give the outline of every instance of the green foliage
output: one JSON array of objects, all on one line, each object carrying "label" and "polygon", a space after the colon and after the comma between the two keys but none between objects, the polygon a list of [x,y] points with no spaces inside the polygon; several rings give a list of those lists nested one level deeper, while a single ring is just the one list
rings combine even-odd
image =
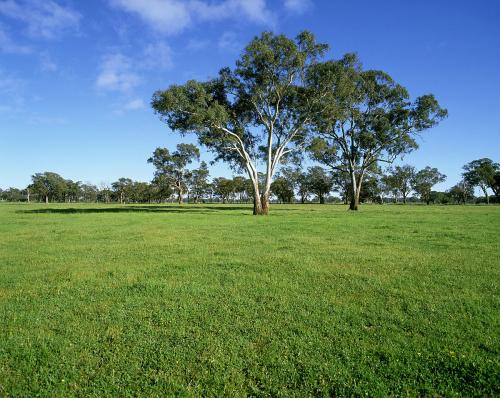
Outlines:
[{"label": "green foliage", "polygon": [[193,197],[196,204],[201,196],[202,197],[207,194],[209,188],[209,184],[208,180],[209,174],[208,166],[206,162],[202,161],[198,169],[193,169],[190,174],[190,178],[188,184],[191,196]]},{"label": "green foliage", "polygon": [[63,199],[67,188],[67,182],[59,174],[51,172],[46,172],[42,173],[38,173],[32,176],[32,183],[29,188],[37,195],[42,199],[46,201],[61,200]]},{"label": "green foliage", "polygon": [[370,168],[375,166],[380,162],[393,162],[396,158],[417,148],[416,136],[423,131],[434,126],[447,115],[447,111],[440,107],[433,95],[424,95],[411,102],[407,90],[396,82],[385,72],[374,70],[364,70],[355,54],[346,54],[341,60],[319,63],[308,70],[307,82],[321,96],[322,102],[317,104],[317,117],[313,120],[314,128],[318,134],[310,143],[308,148],[313,159],[340,172],[349,174],[352,188],[351,196],[354,203],[351,208],[356,210],[364,175]]},{"label": "green foliage", "polygon": [[416,173],[412,180],[412,187],[420,196],[421,200],[429,204],[432,199],[431,196],[432,187],[437,184],[446,181],[446,176],[438,171],[437,168],[432,168],[428,166],[421,170]]},{"label": "green foliage", "polygon": [[[172,153],[166,148],[156,148],[152,157],[148,159],[148,163],[152,163],[156,169],[154,182],[158,185],[167,184],[177,191],[179,204],[182,202],[182,194],[188,189],[188,185],[192,177],[192,172],[185,167],[195,160],[199,160],[200,154],[199,148],[192,144],[186,144],[182,143],[177,145],[177,150]],[[198,170],[198,182],[201,183],[201,173],[207,177],[204,173],[208,171],[205,163],[205,170]]]},{"label": "green foliage", "polygon": [[271,191],[278,199],[282,203],[293,203],[294,193],[293,186],[290,181],[283,177],[278,177],[272,182],[271,187]]},{"label": "green foliage", "polygon": [[463,176],[466,183],[473,187],[477,186],[481,188],[486,198],[487,204],[489,201],[488,188],[492,189],[496,196],[498,196],[500,192],[498,189],[498,180],[495,176],[500,173],[500,164],[494,162],[488,158],[483,158],[481,159],[475,160],[468,163],[463,167],[464,171]]},{"label": "green foliage", "polygon": [[2,396],[76,397],[136,396],[499,396],[500,343],[498,338],[500,270],[497,261],[500,245],[500,206],[365,206],[361,214],[346,212],[343,205],[277,205],[269,218],[248,217],[252,205],[204,205],[178,206],[61,204],[48,206],[0,204],[0,383]]},{"label": "green foliage", "polygon": [[[189,81],[183,85],[172,85],[167,90],[155,92],[151,105],[172,130],[182,134],[193,133],[197,135],[199,142],[213,152],[218,160],[226,161],[238,170],[245,170],[252,181],[256,206],[261,203],[261,189],[263,214],[268,211],[267,204],[271,182],[279,164],[299,153],[299,149],[309,132],[308,125],[316,111],[314,105],[318,100],[318,93],[306,86],[305,78],[307,69],[318,61],[327,49],[326,45],[317,43],[311,33],[303,32],[294,40],[267,32],[251,41],[244,50],[234,69],[222,68],[217,78],[204,82]],[[259,184],[258,159],[266,165],[264,185]]]},{"label": "green foliage", "polygon": [[474,199],[474,190],[473,186],[469,185],[465,180],[463,180],[449,189],[448,192],[454,201],[459,204],[466,204]]},{"label": "green foliage", "polygon": [[330,193],[333,187],[333,180],[330,175],[327,174],[323,168],[318,166],[314,166],[309,168],[306,176],[307,183],[309,188],[309,191],[317,196],[321,204],[325,204],[325,196]]}]

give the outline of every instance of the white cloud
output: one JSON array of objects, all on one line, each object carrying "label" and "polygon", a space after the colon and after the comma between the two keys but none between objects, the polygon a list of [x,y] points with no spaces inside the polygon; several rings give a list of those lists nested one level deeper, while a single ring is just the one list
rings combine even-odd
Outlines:
[{"label": "white cloud", "polygon": [[64,7],[52,0],[2,0],[0,3],[0,13],[10,18],[23,22],[27,25],[27,31],[30,36],[37,38],[58,38],[63,31],[78,28],[81,15],[77,12],[68,7]]},{"label": "white cloud", "polygon": [[187,0],[183,1],[177,0],[110,0],[113,5],[124,10],[138,15],[155,30],[165,34],[173,34],[180,33],[191,25],[195,21],[216,21],[233,18],[236,19],[246,18],[252,22],[268,25],[272,25],[275,17],[267,7],[265,0],[226,0],[216,3],[203,0]]},{"label": "white cloud", "polygon": [[112,110],[115,115],[122,115],[128,112],[132,112],[142,110],[146,108],[146,103],[140,98],[134,98],[129,97],[129,98],[112,104]]},{"label": "white cloud", "polygon": [[140,82],[140,77],[134,72],[131,60],[127,57],[119,53],[114,53],[105,56],[100,66],[100,70],[96,82],[96,86],[101,89],[126,92],[137,86]]},{"label": "white cloud", "polygon": [[151,44],[147,45],[144,50],[144,56],[142,60],[140,65],[142,68],[151,69],[159,68],[160,69],[167,69],[173,66],[172,55],[172,51],[170,47],[166,44],[162,42],[158,42]]},{"label": "white cloud", "polygon": [[137,99],[133,99],[124,104],[123,109],[128,111],[131,110],[138,110],[143,109],[145,108],[145,104],[143,100],[139,98],[135,98]]},{"label": "white cloud", "polygon": [[156,30],[166,34],[173,34],[178,33],[191,23],[191,17],[187,5],[185,1],[171,0],[111,0],[113,5],[127,11],[138,15]]},{"label": "white cloud", "polygon": [[284,0],[284,5],[286,10],[292,13],[298,14],[302,14],[309,10],[312,6],[312,2],[309,0]]},{"label": "white cloud", "polygon": [[0,52],[15,54],[29,54],[33,51],[30,47],[22,45],[15,43],[7,32],[0,26]]}]

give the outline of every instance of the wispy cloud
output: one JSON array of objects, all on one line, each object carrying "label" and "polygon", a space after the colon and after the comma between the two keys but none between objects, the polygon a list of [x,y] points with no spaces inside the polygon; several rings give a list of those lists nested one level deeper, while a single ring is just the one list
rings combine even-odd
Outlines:
[{"label": "wispy cloud", "polygon": [[13,76],[7,73],[0,69],[0,95],[6,95],[15,97],[19,97],[24,91],[26,85],[26,81],[22,79]]},{"label": "wispy cloud", "polygon": [[167,69],[173,66],[172,54],[172,50],[169,45],[163,42],[158,42],[147,45],[144,50],[144,55],[142,59],[140,64],[142,68],[150,69],[157,68],[163,69]]},{"label": "wispy cloud", "polygon": [[211,43],[207,40],[201,39],[190,39],[188,42],[186,47],[188,50],[195,51],[202,49],[208,46]]},{"label": "wispy cloud", "polygon": [[47,72],[55,72],[59,69],[58,68],[57,64],[55,63],[47,52],[44,52],[40,54],[40,64],[42,71]]},{"label": "wispy cloud", "polygon": [[25,100],[25,94],[27,82],[26,81],[15,76],[0,69],[0,112],[3,114],[12,115],[17,113],[24,112]]},{"label": "wispy cloud", "polygon": [[140,83],[140,76],[133,71],[133,67],[131,59],[120,53],[115,53],[104,56],[101,64],[99,68],[100,70],[96,82],[96,86],[100,89],[125,92],[129,91]]},{"label": "wispy cloud", "polygon": [[15,42],[5,29],[0,26],[0,52],[15,54],[28,54],[32,53],[31,47],[19,44]]},{"label": "wispy cloud", "polygon": [[59,38],[62,32],[69,30],[73,30],[78,29],[81,15],[71,8],[62,6],[52,0],[2,0],[0,3],[0,14],[12,19],[20,21],[26,24],[27,33],[34,38],[43,38],[50,39]]},{"label": "wispy cloud", "polygon": [[112,5],[123,10],[137,15],[153,29],[164,34],[171,35],[179,33],[198,21],[214,21],[233,18],[238,19],[244,18],[252,22],[271,26],[274,22],[274,15],[267,7],[265,0],[226,0],[216,3],[208,1],[196,0],[151,0],[147,1],[143,0],[110,0]]},{"label": "wispy cloud", "polygon": [[285,8],[288,12],[300,15],[305,13],[307,11],[312,8],[313,5],[311,0],[284,0],[284,4]]},{"label": "wispy cloud", "polygon": [[144,109],[146,106],[143,100],[139,98],[135,98],[125,103],[123,107],[124,110],[137,110]]},{"label": "wispy cloud", "polygon": [[218,46],[221,50],[234,52],[241,48],[241,46],[237,39],[237,37],[235,33],[230,31],[225,31],[220,37],[218,41]]},{"label": "wispy cloud", "polygon": [[34,114],[30,116],[29,116],[27,120],[28,123],[34,125],[63,125],[68,123],[68,120],[62,117],[57,117],[44,115]]}]

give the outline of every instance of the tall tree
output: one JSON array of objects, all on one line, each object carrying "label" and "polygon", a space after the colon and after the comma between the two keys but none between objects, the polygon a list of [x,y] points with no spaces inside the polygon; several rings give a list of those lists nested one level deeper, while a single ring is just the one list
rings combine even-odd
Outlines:
[{"label": "tall tree", "polygon": [[325,196],[332,190],[333,186],[333,181],[332,177],[327,174],[323,168],[318,166],[308,168],[307,178],[309,190],[318,197],[320,204],[325,204]]},{"label": "tall tree", "polygon": [[[184,85],[172,85],[167,90],[155,92],[151,105],[173,131],[196,134],[200,143],[215,153],[216,159],[227,161],[235,168],[245,170],[252,182],[254,202],[254,214],[268,214],[270,189],[273,177],[280,162],[299,148],[304,142],[309,124],[316,111],[314,104],[318,101],[319,93],[307,87],[305,79],[307,70],[327,49],[326,44],[318,44],[311,33],[303,32],[294,40],[265,31],[260,37],[254,38],[246,47],[234,70],[227,68],[221,70],[217,78],[206,82],[189,81]],[[265,164],[264,183],[259,185],[259,174],[257,165],[259,160]]]},{"label": "tall tree", "polygon": [[463,176],[465,181],[472,186],[478,186],[483,192],[485,196],[487,204],[489,204],[488,188],[491,188],[497,196],[499,191],[495,191],[495,176],[500,170],[500,164],[494,162],[488,158],[482,158],[468,163],[463,167],[464,171]]},{"label": "tall tree", "polygon": [[433,186],[446,180],[446,175],[439,172],[437,168],[432,168],[428,166],[423,169],[417,172],[412,180],[412,187],[420,196],[421,200],[426,202],[427,206],[431,200],[431,194]]},{"label": "tall tree", "polygon": [[177,144],[177,150],[172,153],[166,148],[157,148],[154,152],[152,157],[148,159],[148,162],[153,164],[156,168],[155,175],[155,179],[161,176],[168,180],[177,193],[178,203],[182,205],[183,195],[187,189],[187,185],[192,173],[185,167],[195,160],[199,160],[200,154],[199,149],[193,144]]},{"label": "tall tree", "polygon": [[440,107],[433,95],[424,95],[411,102],[407,90],[392,79],[387,73],[376,70],[363,70],[361,64],[356,55],[347,53],[342,59],[318,64],[309,69],[308,82],[322,94],[328,88],[328,94],[320,95],[321,101],[315,121],[317,136],[311,143],[309,148],[314,159],[336,170],[350,174],[351,197],[350,210],[357,210],[363,180],[367,171],[379,162],[392,163],[396,158],[417,148],[416,138],[422,131],[434,126],[447,115],[447,111]]}]

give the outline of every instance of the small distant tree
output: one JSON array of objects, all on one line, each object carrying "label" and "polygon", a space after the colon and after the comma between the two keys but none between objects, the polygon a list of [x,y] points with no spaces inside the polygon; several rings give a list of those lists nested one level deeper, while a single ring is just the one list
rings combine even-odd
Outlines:
[{"label": "small distant tree", "polygon": [[80,186],[82,196],[84,201],[87,202],[94,202],[97,200],[98,196],[98,188],[94,185],[89,183],[85,183]]},{"label": "small distant tree", "polygon": [[162,176],[169,181],[171,185],[177,193],[178,203],[182,205],[183,195],[186,192],[191,173],[186,167],[187,165],[192,163],[195,160],[199,160],[200,154],[199,150],[194,144],[178,144],[176,151],[172,153],[166,148],[157,148],[154,152],[152,157],[148,159],[148,162],[153,164],[156,169],[155,173],[155,177]]},{"label": "small distant tree", "polygon": [[131,189],[133,182],[130,178],[122,178],[124,177],[120,178],[116,181],[111,184],[113,190],[116,196],[118,201],[122,204],[124,203],[128,196],[130,196]]},{"label": "small distant tree", "polygon": [[323,168],[318,166],[308,168],[307,178],[308,184],[310,191],[318,197],[320,204],[325,204],[325,196],[330,193],[333,187],[333,181],[331,177]]},{"label": "small distant tree", "polygon": [[294,193],[297,192],[301,203],[304,204],[308,198],[310,194],[310,190],[307,181],[307,177],[305,173],[298,167],[292,167],[288,166],[282,168],[279,173],[279,176],[285,179],[290,187]]},{"label": "small distant tree", "polygon": [[43,173],[37,173],[32,176],[32,181],[31,188],[33,193],[37,194],[40,198],[45,200],[45,203],[49,203],[49,201],[62,200],[66,189],[66,180],[57,173],[49,172],[45,172]]},{"label": "small distant tree", "polygon": [[76,202],[80,199],[82,192],[81,187],[81,183],[80,181],[76,181],[76,182],[69,179],[67,179],[66,182],[66,187],[64,195],[65,197],[65,201],[72,202]]},{"label": "small distant tree", "polygon": [[271,183],[271,192],[277,197],[279,202],[286,203],[291,203],[294,196],[294,192],[293,187],[287,179],[283,177],[278,177]]},{"label": "small distant tree", "polygon": [[403,199],[403,203],[407,203],[407,198],[412,189],[411,181],[414,177],[416,172],[415,167],[408,165],[404,165],[400,166],[395,166],[394,168],[390,169],[388,174],[389,178],[389,185],[400,193]]},{"label": "small distant tree", "polygon": [[464,180],[463,180],[450,188],[448,192],[451,197],[456,203],[461,204],[461,203],[465,205],[468,201],[471,201],[474,197],[474,188],[470,185]]},{"label": "small distant tree", "polygon": [[412,180],[412,188],[419,194],[422,201],[429,205],[431,198],[432,187],[437,184],[445,181],[447,176],[439,172],[437,168],[432,168],[428,166],[421,170],[416,173]]},{"label": "small distant tree", "polygon": [[381,190],[383,194],[390,195],[394,198],[394,202],[398,204],[398,199],[400,191],[399,190],[397,181],[395,177],[391,174],[389,169],[389,171],[387,174],[383,174],[380,179]]},{"label": "small distant tree", "polygon": [[202,161],[200,164],[199,168],[195,169],[191,171],[191,175],[189,180],[189,184],[191,195],[193,198],[194,203],[197,203],[200,197],[203,197],[207,192],[209,184],[208,180],[209,174],[208,166],[206,162]]},{"label": "small distant tree", "polygon": [[494,162],[488,158],[482,158],[466,164],[463,168],[464,170],[463,177],[467,184],[471,186],[478,186],[483,192],[485,196],[487,204],[489,204],[488,188],[492,189],[496,196],[498,195],[498,190],[495,186],[495,175],[500,172],[500,164]]},{"label": "small distant tree", "polygon": [[233,180],[222,177],[221,177],[213,179],[213,183],[214,189],[214,193],[220,197],[224,205],[225,204],[226,204],[231,195],[234,191]]},{"label": "small distant tree", "polygon": [[111,199],[113,192],[111,188],[108,183],[104,182],[99,183],[99,188],[97,194],[97,200],[101,202],[108,203],[112,200]]}]

